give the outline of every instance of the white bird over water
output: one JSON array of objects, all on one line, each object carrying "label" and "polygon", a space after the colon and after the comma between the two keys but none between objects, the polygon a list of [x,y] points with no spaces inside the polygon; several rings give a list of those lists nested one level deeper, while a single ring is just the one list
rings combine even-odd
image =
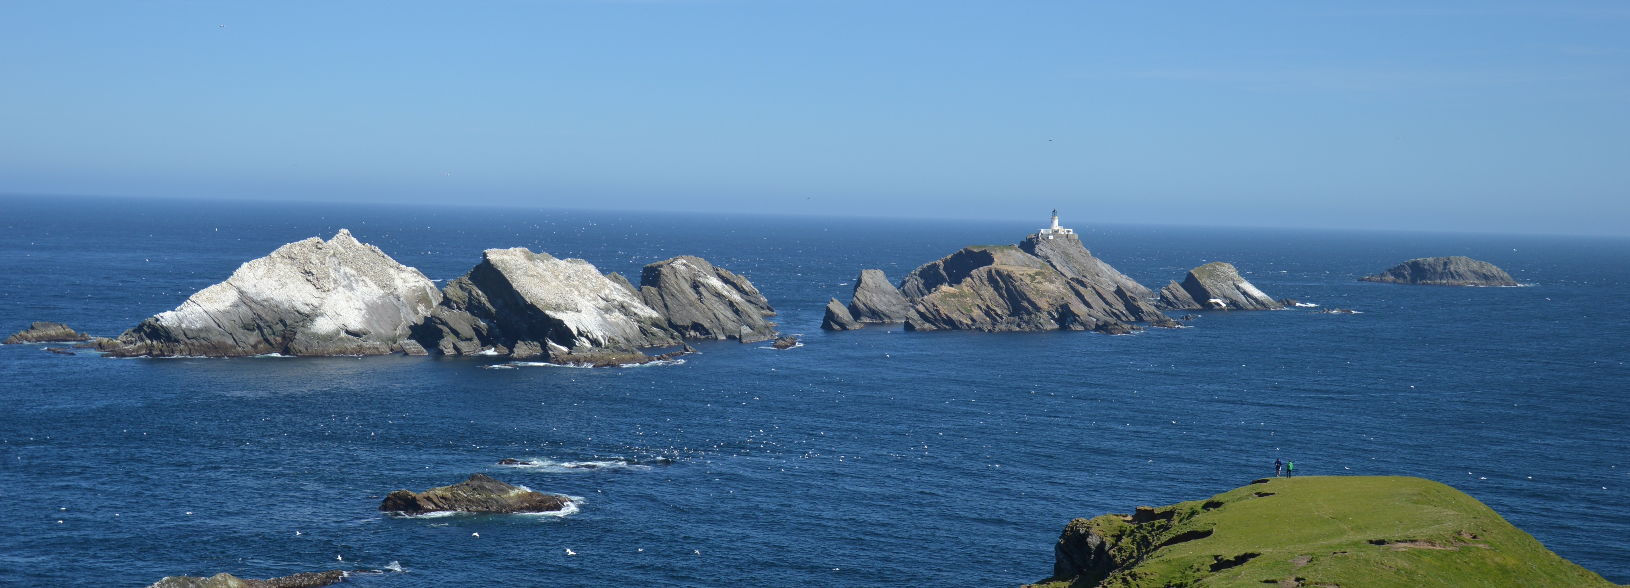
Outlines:
[{"label": "white bird over water", "polygon": [[475,537],[479,538],[480,537],[478,532],[474,533],[472,533],[472,536]]},{"label": "white bird over water", "polygon": [[569,548],[565,548],[565,554],[568,556],[573,556],[577,555],[576,553]]}]

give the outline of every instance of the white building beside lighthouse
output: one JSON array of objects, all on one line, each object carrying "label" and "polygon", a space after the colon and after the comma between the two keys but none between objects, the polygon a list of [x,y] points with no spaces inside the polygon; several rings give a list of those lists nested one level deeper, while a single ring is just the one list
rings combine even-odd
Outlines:
[{"label": "white building beside lighthouse", "polygon": [[1041,229],[1038,234],[1046,238],[1051,239],[1059,235],[1074,235],[1074,230],[1060,227],[1056,209],[1052,212],[1050,227]]}]

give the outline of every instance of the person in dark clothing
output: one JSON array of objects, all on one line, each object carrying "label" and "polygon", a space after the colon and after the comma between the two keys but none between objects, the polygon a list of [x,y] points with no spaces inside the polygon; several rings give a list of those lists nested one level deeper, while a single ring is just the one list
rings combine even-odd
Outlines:
[{"label": "person in dark clothing", "polygon": [[1283,461],[1279,459],[1276,459],[1275,464],[1275,477],[1281,477],[1283,468]]},{"label": "person in dark clothing", "polygon": [[1286,463],[1286,477],[1293,477],[1294,466],[1294,462],[1291,461]]}]

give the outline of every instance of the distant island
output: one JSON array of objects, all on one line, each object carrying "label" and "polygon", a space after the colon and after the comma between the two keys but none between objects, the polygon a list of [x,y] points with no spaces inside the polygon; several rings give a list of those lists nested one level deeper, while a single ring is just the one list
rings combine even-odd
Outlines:
[{"label": "distant island", "polygon": [[1411,259],[1378,274],[1361,278],[1360,281],[1385,283],[1453,286],[1484,286],[1507,287],[1520,285],[1507,272],[1492,264],[1460,256]]},{"label": "distant island", "polygon": [[1261,587],[1473,587],[1506,586],[1580,588],[1617,586],[1598,575],[1558,556],[1475,499],[1442,483],[1407,477],[1318,476],[1265,479],[1206,499],[1156,508],[1140,507],[1131,515],[1113,514],[1070,521],[1055,546],[1054,576],[1026,588],[1152,588],[1172,586]]},{"label": "distant island", "polygon": [[865,269],[856,280],[849,305],[834,298],[827,303],[822,329],[838,331],[862,328],[867,324],[899,323],[911,331],[952,330],[1011,331],[1087,330],[1120,335],[1142,328],[1136,323],[1169,328],[1181,326],[1161,310],[1274,310],[1284,306],[1245,280],[1231,264],[1216,261],[1193,269],[1182,283],[1172,281],[1158,295],[1091,254],[1072,229],[1060,227],[1056,210],[1049,225],[1014,245],[973,245],[915,269],[895,288],[880,269]]}]

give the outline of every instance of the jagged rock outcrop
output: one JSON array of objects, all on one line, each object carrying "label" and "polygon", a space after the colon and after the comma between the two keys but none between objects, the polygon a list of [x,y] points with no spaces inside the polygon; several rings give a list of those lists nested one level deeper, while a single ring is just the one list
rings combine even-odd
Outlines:
[{"label": "jagged rock outcrop", "polygon": [[341,582],[345,579],[345,571],[334,570],[325,572],[305,573],[263,580],[238,578],[230,574],[222,573],[206,578],[201,577],[181,576],[166,577],[147,588],[318,588]]},{"label": "jagged rock outcrop", "polygon": [[92,338],[86,333],[75,332],[71,327],[64,324],[48,322],[33,322],[29,329],[16,333],[7,338],[2,344],[42,343],[55,342],[77,342],[88,341]]},{"label": "jagged rock outcrop", "polygon": [[1213,262],[1191,270],[1182,284],[1173,282],[1160,291],[1160,304],[1162,308],[1177,310],[1201,309],[1206,308],[1236,310],[1273,310],[1283,308],[1281,304],[1241,277],[1236,268],[1226,262]]},{"label": "jagged rock outcrop", "polygon": [[198,292],[174,310],[158,314],[121,335],[107,350],[112,356],[248,356],[273,353],[308,356],[343,355],[381,355],[400,349],[399,343],[408,336],[410,327],[427,315],[441,301],[441,295],[423,274],[390,258],[378,248],[358,242],[344,229],[327,242],[315,237],[281,247],[268,256],[245,263],[225,281]]},{"label": "jagged rock outcrop", "polygon": [[773,349],[782,350],[790,349],[800,345],[797,336],[786,336],[775,339],[772,345]]},{"label": "jagged rock outcrop", "polygon": [[443,291],[441,303],[412,334],[425,349],[434,349],[445,355],[501,354],[518,359],[542,358],[552,362],[590,364],[640,363],[650,360],[638,348],[680,344],[679,334],[668,327],[665,318],[643,302],[628,282],[603,275],[591,264],[581,259],[560,259],[523,248],[486,250],[481,261],[466,275],[451,281]]},{"label": "jagged rock outcrop", "polygon": [[640,294],[645,304],[665,318],[668,326],[685,338],[738,339],[743,343],[766,341],[776,337],[775,324],[764,319],[777,314],[767,300],[747,279],[693,256],[681,256],[645,266],[641,274]]},{"label": "jagged rock outcrop", "polygon": [[842,304],[838,299],[832,297],[826,307],[821,328],[825,330],[840,331],[862,329],[865,325],[854,320],[847,307]]},{"label": "jagged rock outcrop", "polygon": [[977,246],[968,248],[914,270],[906,279],[902,292],[917,299],[905,326],[909,330],[966,329],[993,331],[1026,331],[1060,329],[1087,330],[1120,330],[1109,325],[1113,323],[1154,320],[1161,313],[1141,297],[1120,286],[1109,290],[1081,278],[1068,277],[1047,262],[1014,246]]},{"label": "jagged rock outcrop", "polygon": [[1515,286],[1519,285],[1509,274],[1495,265],[1461,256],[1411,259],[1379,274],[1360,278],[1360,281],[1388,283],[1459,286]]},{"label": "jagged rock outcrop", "polygon": [[1121,287],[1141,300],[1155,296],[1150,290],[1116,270],[1108,264],[1091,255],[1075,234],[1042,235],[1038,233],[1030,235],[1019,245],[1020,249],[1045,261],[1067,277],[1082,279],[1110,292]]},{"label": "jagged rock outcrop", "polygon": [[403,490],[391,492],[379,506],[379,510],[409,514],[456,511],[460,512],[515,513],[557,512],[572,504],[568,497],[544,494],[498,481],[483,474],[473,474],[466,481],[448,486],[432,488],[420,493]]},{"label": "jagged rock outcrop", "polygon": [[903,323],[910,315],[911,303],[888,280],[883,271],[874,269],[863,270],[856,280],[851,300],[848,306],[849,315],[854,321],[862,323]]}]

